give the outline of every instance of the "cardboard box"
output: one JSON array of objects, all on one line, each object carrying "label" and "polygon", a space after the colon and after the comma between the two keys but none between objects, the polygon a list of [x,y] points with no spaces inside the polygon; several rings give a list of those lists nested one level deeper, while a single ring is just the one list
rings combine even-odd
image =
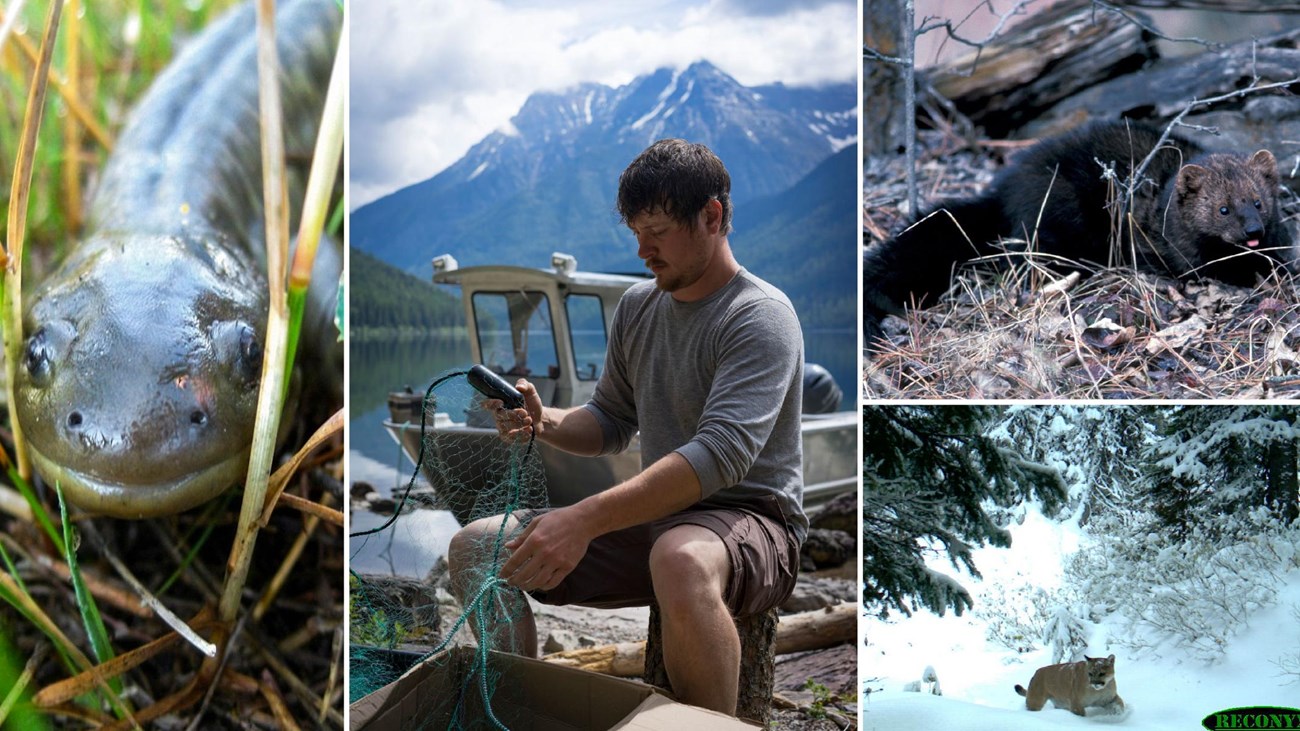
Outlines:
[{"label": "cardboard box", "polygon": [[[496,690],[491,699],[492,713],[511,731],[605,731],[610,728],[631,731],[681,731],[686,728],[725,731],[751,731],[755,727],[732,717],[676,702],[649,685],[512,655],[493,652],[487,665]],[[456,647],[422,661],[392,683],[354,702],[349,709],[350,731],[398,731],[448,728],[451,713],[459,701],[467,709],[465,718],[485,719],[478,676],[465,682],[474,660],[475,648]]]}]

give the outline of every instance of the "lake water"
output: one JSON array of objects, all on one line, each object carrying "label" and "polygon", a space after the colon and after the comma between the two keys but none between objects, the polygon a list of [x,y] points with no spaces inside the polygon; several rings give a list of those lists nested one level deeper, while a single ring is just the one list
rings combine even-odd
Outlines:
[{"label": "lake water", "polygon": [[[421,394],[438,375],[472,366],[468,338],[462,334],[442,337],[358,341],[351,343],[349,374],[349,482],[365,481],[387,496],[405,487],[415,467],[381,425],[388,416],[387,393],[408,386]],[[388,566],[402,575],[421,577],[444,550],[456,526],[449,514],[429,512],[401,529],[402,536],[389,541],[356,541],[352,563],[379,572],[388,572]],[[858,376],[856,332],[846,331],[805,331],[806,360],[825,366],[845,393],[841,409],[847,411],[856,408]],[[370,515],[354,515],[352,531],[363,530],[383,521]],[[443,405],[454,413],[458,405]],[[398,522],[403,523],[411,518],[405,515]]]}]

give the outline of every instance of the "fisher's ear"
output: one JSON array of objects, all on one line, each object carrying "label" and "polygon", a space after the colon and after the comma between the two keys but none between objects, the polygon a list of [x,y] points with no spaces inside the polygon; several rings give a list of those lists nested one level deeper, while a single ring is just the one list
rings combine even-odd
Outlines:
[{"label": "fisher's ear", "polygon": [[68,320],[53,320],[36,328],[27,339],[24,349],[22,365],[32,385],[42,388],[50,384],[59,363],[65,358],[69,346],[76,334],[75,327]]},{"label": "fisher's ear", "polygon": [[1182,167],[1178,172],[1175,185],[1175,190],[1178,203],[1183,204],[1189,199],[1197,197],[1208,182],[1211,174],[1207,169],[1199,165],[1189,164]]},{"label": "fisher's ear", "polygon": [[1276,160],[1274,156],[1269,150],[1261,149],[1253,154],[1248,163],[1250,168],[1262,176],[1270,186],[1276,187],[1279,182],[1279,177]]}]

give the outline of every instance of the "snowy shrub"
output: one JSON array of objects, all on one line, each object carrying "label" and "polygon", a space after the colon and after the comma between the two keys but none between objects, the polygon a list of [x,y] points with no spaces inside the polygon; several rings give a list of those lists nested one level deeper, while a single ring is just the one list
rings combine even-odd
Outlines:
[{"label": "snowy shrub", "polygon": [[1089,623],[1076,617],[1065,605],[1058,607],[1047,622],[1043,632],[1043,642],[1052,649],[1053,664],[1075,660],[1087,648],[1090,631]]},{"label": "snowy shrub", "polygon": [[1016,652],[1023,653],[1036,649],[1038,640],[1042,637],[1050,615],[1048,607],[1052,605],[1052,597],[1043,588],[1031,585],[1021,574],[1013,585],[998,583],[989,585],[982,594],[973,613],[987,623],[988,639]]},{"label": "snowy shrub", "polygon": [[939,696],[943,695],[937,674],[933,667],[928,665],[925,668],[920,679],[905,684],[903,688],[903,692],[914,692],[919,693],[923,692],[934,695]]},{"label": "snowy shrub", "polygon": [[1130,631],[1114,640],[1135,648],[1155,646],[1170,640],[1204,661],[1212,661],[1221,656],[1229,638],[1248,623],[1251,613],[1274,602],[1282,574],[1296,566],[1300,550],[1300,528],[1283,526],[1264,509],[1233,516],[1224,516],[1212,525],[1192,529],[1184,540],[1176,541],[1154,533],[1095,532],[1096,546],[1075,554],[1067,564],[1066,575],[1097,614],[1117,613],[1128,619]]}]

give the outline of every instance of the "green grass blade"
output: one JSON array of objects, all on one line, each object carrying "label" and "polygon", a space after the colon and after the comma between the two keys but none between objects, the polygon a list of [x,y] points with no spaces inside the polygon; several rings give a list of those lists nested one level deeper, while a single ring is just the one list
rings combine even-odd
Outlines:
[{"label": "green grass blade", "polygon": [[[202,516],[178,541],[178,545],[190,545],[175,569],[162,584],[153,591],[154,595],[161,598],[174,583],[181,578],[188,569],[198,558],[200,551],[211,537],[215,528],[221,523],[219,516],[227,515],[236,492],[228,490],[220,500],[210,501]],[[196,531],[199,533],[197,540],[190,541]]]},{"label": "green grass blade", "polygon": [[[74,674],[78,671],[78,667],[69,648],[65,644],[62,638],[45,630],[45,626],[34,617],[27,604],[14,595],[4,582],[0,582],[0,599],[11,606],[31,624],[44,632],[69,672]],[[0,556],[3,556],[9,575],[12,579],[16,591],[22,592],[27,600],[31,601],[30,595],[18,576],[17,571],[7,553],[0,543]]]},{"label": "green grass blade", "polygon": [[7,693],[0,696],[0,727],[25,730],[40,731],[51,728],[47,718],[35,710],[30,701],[31,694],[30,689],[31,676],[23,668],[24,664],[8,637],[8,629],[0,624],[0,689],[8,689]]},{"label": "green grass blade", "polygon": [[[64,555],[69,568],[79,611],[97,662],[101,665],[115,656],[100,612],[80,573],[75,550],[76,543],[73,539],[71,523],[68,518],[66,505],[60,488],[56,483],[56,488],[64,530],[64,541],[66,548]],[[113,678],[108,681],[110,688],[120,698],[122,691],[121,679]],[[126,717],[120,706],[114,706],[119,718]]]},{"label": "green grass blade", "polygon": [[289,316],[286,350],[288,360],[283,374],[281,394],[281,399],[287,399],[292,378],[293,363],[300,337],[301,326],[307,298],[307,292],[305,288],[298,288],[292,287],[288,290],[287,297]]},{"label": "green grass blade", "polygon": [[27,502],[34,517],[61,554],[66,553],[62,533],[54,524],[48,512],[35,494],[29,483],[18,474],[17,470],[12,464],[8,464],[6,469],[10,479]]},{"label": "green grass blade", "polygon": [[287,394],[296,354],[308,287],[311,283],[312,269],[329,210],[329,201],[342,152],[344,128],[346,114],[345,97],[348,46],[347,33],[340,38],[323,110],[302,207],[295,255],[288,282],[289,330],[286,367],[282,383],[282,395]]}]

